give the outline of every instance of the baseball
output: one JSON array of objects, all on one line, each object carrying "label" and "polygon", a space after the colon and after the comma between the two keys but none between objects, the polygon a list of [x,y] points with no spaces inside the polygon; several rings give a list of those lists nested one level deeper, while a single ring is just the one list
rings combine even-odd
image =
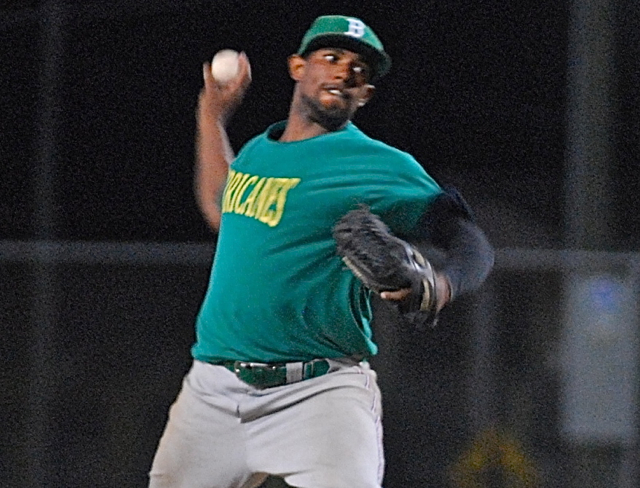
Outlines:
[{"label": "baseball", "polygon": [[215,80],[222,85],[227,83],[234,79],[237,75],[239,70],[239,54],[237,51],[229,49],[225,49],[216,53],[212,60],[211,67],[212,74]]}]

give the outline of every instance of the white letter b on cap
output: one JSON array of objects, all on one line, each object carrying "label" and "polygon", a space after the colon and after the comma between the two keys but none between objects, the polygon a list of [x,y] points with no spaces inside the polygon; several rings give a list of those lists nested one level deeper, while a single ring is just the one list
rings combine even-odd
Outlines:
[{"label": "white letter b on cap", "polygon": [[365,32],[365,24],[361,21],[357,19],[353,18],[348,18],[349,27],[347,32],[344,34],[357,38],[359,38],[363,36]]}]

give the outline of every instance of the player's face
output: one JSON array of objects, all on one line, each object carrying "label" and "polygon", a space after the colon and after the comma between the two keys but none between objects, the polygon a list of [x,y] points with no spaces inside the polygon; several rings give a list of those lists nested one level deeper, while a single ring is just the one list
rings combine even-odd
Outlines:
[{"label": "player's face", "polygon": [[342,126],[353,117],[356,111],[368,101],[373,94],[374,88],[369,82],[371,75],[371,71],[368,65],[364,62],[359,54],[347,50],[336,48],[325,48],[314,51],[305,58],[293,56],[290,61],[291,74],[298,84],[297,89],[302,110],[312,121],[319,124],[329,130],[334,130]]}]

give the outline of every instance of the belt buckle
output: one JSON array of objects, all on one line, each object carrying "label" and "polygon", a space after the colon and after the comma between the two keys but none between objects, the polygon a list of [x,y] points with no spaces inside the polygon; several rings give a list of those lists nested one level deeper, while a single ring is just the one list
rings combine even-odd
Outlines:
[{"label": "belt buckle", "polygon": [[237,374],[241,373],[241,371],[246,370],[258,369],[267,370],[274,370],[277,366],[272,364],[266,363],[257,362],[239,361],[239,360],[234,362],[234,372]]},{"label": "belt buckle", "polygon": [[242,381],[258,388],[265,388],[285,384],[286,380],[284,371],[279,371],[281,365],[277,364],[243,361],[234,361],[234,371],[237,377]]}]

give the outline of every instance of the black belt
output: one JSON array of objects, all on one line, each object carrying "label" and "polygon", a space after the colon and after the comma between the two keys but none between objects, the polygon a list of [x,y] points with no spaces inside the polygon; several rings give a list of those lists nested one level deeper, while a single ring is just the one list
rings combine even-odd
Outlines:
[{"label": "black belt", "polygon": [[317,359],[307,362],[266,363],[243,361],[232,361],[234,360],[214,362],[212,364],[220,365],[225,367],[235,374],[239,379],[248,384],[260,388],[267,388],[289,384],[304,380],[321,376],[329,372],[330,367],[329,362],[325,359]]}]

